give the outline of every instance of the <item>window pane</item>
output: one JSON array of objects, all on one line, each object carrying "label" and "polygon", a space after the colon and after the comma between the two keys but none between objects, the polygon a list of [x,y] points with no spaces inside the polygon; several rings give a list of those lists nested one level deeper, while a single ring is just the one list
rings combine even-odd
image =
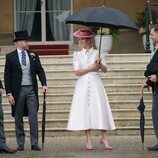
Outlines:
[{"label": "window pane", "polygon": [[41,11],[41,4],[40,0],[16,0],[16,11],[35,11],[35,7],[33,6],[36,6],[36,11]]},{"label": "window pane", "polygon": [[31,36],[31,40],[34,41],[41,41],[41,19],[40,4],[41,6],[40,0],[16,0],[16,31],[25,30],[27,30],[29,35]]},{"label": "window pane", "polygon": [[46,0],[46,40],[49,41],[66,41],[70,40],[70,25],[65,24],[65,20],[70,13],[71,4],[71,0]]},{"label": "window pane", "polygon": [[41,13],[35,13],[34,22],[33,21],[33,26],[31,34],[31,41],[42,41],[42,38],[41,29],[42,31],[41,26]]}]

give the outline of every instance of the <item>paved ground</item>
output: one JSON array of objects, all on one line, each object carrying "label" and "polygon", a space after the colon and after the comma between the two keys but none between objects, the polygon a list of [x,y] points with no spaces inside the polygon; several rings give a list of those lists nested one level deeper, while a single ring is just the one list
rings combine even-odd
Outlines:
[{"label": "paved ground", "polygon": [[[26,143],[25,150],[21,152],[17,152],[15,155],[0,154],[0,158],[154,158],[158,157],[158,152],[150,152],[145,149],[143,152],[141,149],[140,137],[138,136],[110,136],[109,139],[114,148],[112,151],[110,151],[102,150],[99,143],[99,137],[93,137],[93,141],[94,149],[93,151],[87,151],[85,148],[85,137],[64,137],[48,138],[46,139],[45,148],[43,151],[38,152],[34,152],[30,150],[29,141],[29,139],[26,140]],[[145,147],[155,145],[156,141],[154,136],[146,136],[145,139]],[[11,147],[15,147],[16,141],[15,143],[15,139],[11,138],[7,140],[9,146]]]}]

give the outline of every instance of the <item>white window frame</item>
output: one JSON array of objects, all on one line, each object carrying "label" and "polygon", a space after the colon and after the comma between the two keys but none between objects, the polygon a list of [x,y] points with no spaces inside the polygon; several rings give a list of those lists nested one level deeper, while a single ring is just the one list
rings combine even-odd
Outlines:
[{"label": "white window frame", "polygon": [[[73,44],[74,40],[73,39],[73,25],[70,25],[70,40],[68,41],[46,41],[46,17],[45,10],[46,12],[45,4],[46,0],[41,0],[41,24],[42,24],[41,29],[42,27],[41,33],[42,37],[42,41],[32,41],[29,43],[33,45],[40,44],[71,44],[69,45]],[[14,31],[16,31],[16,0],[14,0]],[[70,11],[72,14],[73,10],[73,0],[69,0],[71,1],[71,6]]]}]

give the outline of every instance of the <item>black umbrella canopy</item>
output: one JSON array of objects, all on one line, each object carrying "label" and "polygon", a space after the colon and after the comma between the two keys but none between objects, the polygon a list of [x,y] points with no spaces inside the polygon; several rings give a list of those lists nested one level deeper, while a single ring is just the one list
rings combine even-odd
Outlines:
[{"label": "black umbrella canopy", "polygon": [[[145,118],[144,114],[145,106],[144,102],[143,97],[142,97],[140,101],[140,103],[138,107],[136,108],[139,110],[140,114],[140,132],[142,143],[142,150],[144,150],[144,138],[145,124]],[[142,96],[143,96],[143,92],[142,92]],[[143,89],[141,90],[143,91]]]},{"label": "black umbrella canopy", "polygon": [[105,27],[120,29],[133,29],[137,30],[137,28],[133,21],[128,17],[128,15],[123,12],[112,8],[106,7],[88,7],[90,8],[81,9],[81,10],[77,12],[72,15],[71,15],[66,19],[66,23],[69,24],[78,24],[88,26]]},{"label": "black umbrella canopy", "polygon": [[139,106],[136,108],[138,109],[140,113],[144,113],[145,107],[144,101],[143,98],[141,98]]}]

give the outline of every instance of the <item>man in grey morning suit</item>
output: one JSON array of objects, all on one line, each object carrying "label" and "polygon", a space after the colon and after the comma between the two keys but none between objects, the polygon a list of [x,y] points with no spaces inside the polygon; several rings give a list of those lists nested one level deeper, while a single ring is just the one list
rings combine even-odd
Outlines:
[{"label": "man in grey morning suit", "polygon": [[8,147],[7,148],[6,141],[6,140],[4,132],[3,120],[4,120],[3,114],[2,103],[2,96],[4,92],[3,87],[1,80],[0,81],[0,153],[11,153],[9,154],[17,152],[15,151],[17,150],[13,150]]},{"label": "man in grey morning suit", "polygon": [[38,100],[38,88],[36,75],[39,79],[42,85],[43,91],[43,92],[47,90],[46,81],[46,77],[38,56],[38,55],[32,52],[28,49],[29,47],[28,43],[29,37],[27,31],[17,31],[19,32],[15,32],[15,37],[14,42],[16,42],[17,48],[16,50],[12,52],[7,54],[6,57],[5,70],[4,77],[6,92],[8,96],[9,103],[11,104],[12,111],[12,115],[15,119],[16,136],[17,142],[17,146],[18,144],[17,150],[20,151],[24,150],[25,138],[24,128],[23,121],[23,116],[28,116],[29,120],[30,129],[30,133],[31,149],[40,151],[40,147],[38,145],[38,123],[37,114],[39,105]]},{"label": "man in grey morning suit", "polygon": [[[154,73],[156,74],[153,74],[149,76],[148,77],[148,81],[145,83],[144,88],[148,87],[148,85],[152,86],[153,99],[152,108],[152,116],[154,129],[157,140],[157,144],[156,145],[152,147],[148,147],[148,150],[151,151],[158,151],[158,73]],[[158,64],[158,46],[157,48],[158,40],[158,25],[154,25],[151,30],[150,33],[150,37],[155,45],[157,47],[155,47],[156,49],[154,54],[149,64],[151,65],[152,64],[156,64],[154,65]],[[158,70],[157,65],[154,69],[156,68],[157,69],[156,72],[158,72]]]}]

